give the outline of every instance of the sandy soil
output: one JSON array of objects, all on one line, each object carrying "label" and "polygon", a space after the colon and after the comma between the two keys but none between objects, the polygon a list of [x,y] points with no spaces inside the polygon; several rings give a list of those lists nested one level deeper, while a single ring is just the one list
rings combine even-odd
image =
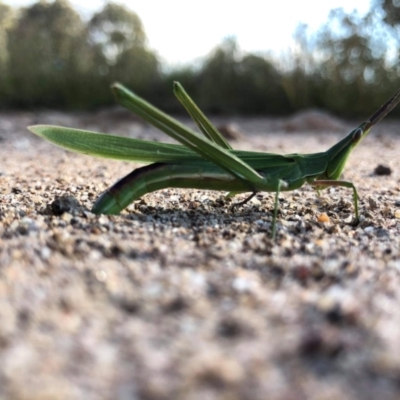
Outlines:
[{"label": "sandy soil", "polygon": [[[233,213],[221,193],[190,190],[164,190],[144,197],[118,216],[95,216],[89,212],[94,201],[106,187],[138,165],[88,157],[65,152],[31,135],[24,127],[33,123],[55,123],[160,140],[165,137],[139,122],[106,116],[47,113],[0,114],[0,397],[6,399],[294,399],[400,399],[400,158],[400,123],[384,121],[353,153],[345,171],[345,179],[354,182],[360,193],[361,224],[352,226],[353,207],[350,189],[326,189],[319,198],[310,186],[281,195],[277,242],[273,243],[269,237],[273,194],[263,193]],[[343,132],[286,132],[284,120],[233,119],[245,134],[235,147],[285,153],[322,151],[349,131],[347,123]],[[390,167],[392,174],[379,176],[373,172],[379,163]],[[322,212],[328,214],[329,222],[319,222]]]}]

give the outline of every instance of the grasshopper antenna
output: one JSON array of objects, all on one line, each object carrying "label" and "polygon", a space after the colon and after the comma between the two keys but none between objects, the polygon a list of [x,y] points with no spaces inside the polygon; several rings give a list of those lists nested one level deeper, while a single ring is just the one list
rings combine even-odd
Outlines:
[{"label": "grasshopper antenna", "polygon": [[367,123],[371,124],[368,126],[371,127],[375,125],[381,121],[391,110],[393,110],[400,101],[400,89],[398,89],[393,96],[376,111],[367,121]]}]

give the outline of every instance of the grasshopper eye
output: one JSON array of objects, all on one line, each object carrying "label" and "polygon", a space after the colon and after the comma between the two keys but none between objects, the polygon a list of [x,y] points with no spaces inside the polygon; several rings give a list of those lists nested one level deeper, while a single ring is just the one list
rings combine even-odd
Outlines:
[{"label": "grasshopper eye", "polygon": [[353,134],[353,135],[352,139],[353,143],[357,143],[361,138],[363,133],[363,129],[361,128],[357,128]]}]

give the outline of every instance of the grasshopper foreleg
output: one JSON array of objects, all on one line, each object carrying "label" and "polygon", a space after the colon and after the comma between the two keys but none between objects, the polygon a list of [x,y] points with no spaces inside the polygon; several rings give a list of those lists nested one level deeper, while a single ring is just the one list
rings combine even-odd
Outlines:
[{"label": "grasshopper foreleg", "polygon": [[273,217],[271,231],[271,236],[272,240],[275,240],[276,234],[276,224],[277,214],[279,202],[279,194],[281,190],[282,187],[287,187],[288,183],[282,180],[279,180],[278,183],[276,192],[275,196],[274,207]]},{"label": "grasshopper foreleg", "polygon": [[331,180],[315,180],[313,181],[309,181],[308,183],[313,186],[320,187],[331,187],[333,186],[351,188],[353,191],[353,198],[355,213],[356,220],[355,223],[358,224],[359,220],[359,216],[358,201],[359,197],[356,189],[353,183],[348,181],[343,181],[337,180],[339,181]]}]

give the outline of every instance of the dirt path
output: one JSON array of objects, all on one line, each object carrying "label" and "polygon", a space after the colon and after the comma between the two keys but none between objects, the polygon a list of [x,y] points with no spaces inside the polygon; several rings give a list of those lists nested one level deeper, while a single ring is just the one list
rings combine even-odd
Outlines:
[{"label": "dirt path", "polygon": [[[362,222],[352,227],[353,208],[350,190],[331,189],[318,198],[310,187],[281,195],[277,244],[269,240],[272,194],[264,193],[232,214],[220,193],[186,190],[164,190],[145,197],[119,216],[95,216],[88,211],[101,191],[133,168],[132,164],[102,160],[68,153],[31,136],[23,127],[32,123],[64,121],[95,128],[95,119],[62,115],[0,114],[0,397],[14,399],[324,399],[398,399],[400,395],[400,124],[384,122],[355,150],[345,171],[345,178],[354,182],[359,190]],[[235,147],[280,152],[311,152],[326,149],[344,134],[284,133],[277,120],[237,120],[247,137]],[[116,125],[115,132],[159,139],[164,137],[145,127],[128,123]],[[66,195],[73,196],[82,206],[54,216],[54,200]],[[390,176],[377,176],[372,172],[380,162],[392,169]],[[317,222],[322,212],[329,214],[330,223]]]}]

